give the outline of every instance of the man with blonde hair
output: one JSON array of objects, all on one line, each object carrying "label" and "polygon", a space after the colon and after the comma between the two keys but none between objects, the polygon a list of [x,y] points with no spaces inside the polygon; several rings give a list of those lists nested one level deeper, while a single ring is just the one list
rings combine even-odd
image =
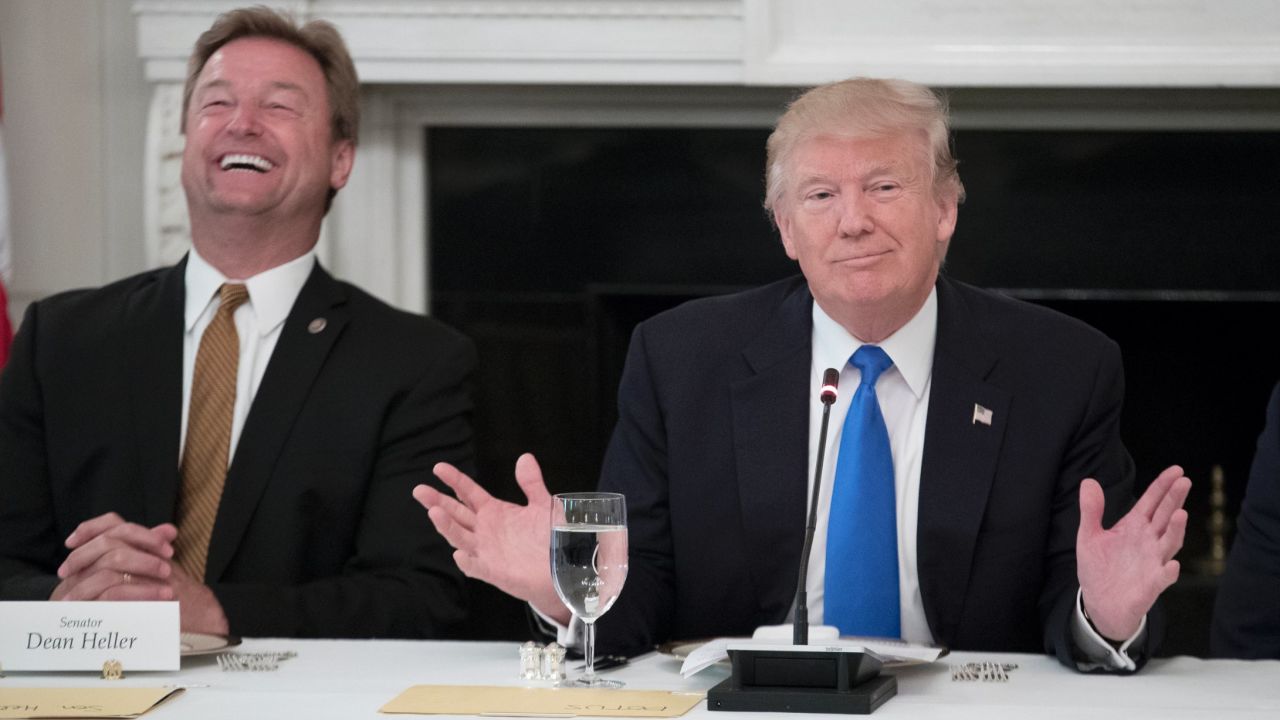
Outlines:
[{"label": "man with blonde hair", "polygon": [[[814,88],[790,105],[769,140],[765,196],[788,254],[803,275],[743,293],[692,302],[642,323],[634,332],[619,391],[619,416],[598,487],[627,495],[632,562],[617,604],[599,620],[600,647],[638,652],[670,639],[745,635],[790,617],[817,447],[823,369],[836,368],[841,376],[818,507],[816,541],[806,580],[809,617],[851,635],[887,636],[964,650],[1045,651],[1082,670],[1134,671],[1145,661],[1159,632],[1147,619],[1159,593],[1176,579],[1186,517],[1183,505],[1190,483],[1175,466],[1161,474],[1132,509],[1133,465],[1118,436],[1123,383],[1119,348],[1099,332],[1057,313],[965,285],[940,273],[964,192],[949,148],[947,110],[938,95],[915,83],[860,78]],[[550,502],[534,459],[524,456],[515,473],[530,502],[525,507],[497,501],[452,466],[435,468],[457,499],[424,486],[414,491],[464,571],[521,598],[566,630],[571,618],[551,588],[546,553]]]},{"label": "man with blonde hair", "polygon": [[357,74],[341,37],[328,22],[304,24],[259,6],[225,13],[195,43],[184,95],[182,180],[191,219],[192,250],[181,263],[96,289],[61,294],[30,306],[0,382],[0,591],[0,599],[107,600],[179,600],[183,630],[223,635],[412,638],[436,636],[461,615],[461,580],[438,533],[414,521],[404,500],[435,462],[471,462],[470,398],[465,384],[475,361],[472,343],[436,321],[394,309],[321,269],[314,248],[331,199],[346,183],[354,161],[359,115]]}]

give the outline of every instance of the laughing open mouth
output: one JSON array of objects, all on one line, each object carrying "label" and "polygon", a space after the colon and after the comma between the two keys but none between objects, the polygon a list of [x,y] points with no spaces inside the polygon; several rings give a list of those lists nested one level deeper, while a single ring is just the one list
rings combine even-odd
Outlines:
[{"label": "laughing open mouth", "polygon": [[229,154],[222,157],[220,164],[221,169],[225,171],[232,170],[247,170],[262,173],[268,172],[275,167],[272,162],[261,156],[248,154]]}]

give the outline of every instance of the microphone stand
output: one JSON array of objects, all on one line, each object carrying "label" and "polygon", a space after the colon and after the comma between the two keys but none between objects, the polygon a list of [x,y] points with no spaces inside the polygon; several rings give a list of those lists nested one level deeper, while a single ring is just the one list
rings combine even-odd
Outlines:
[{"label": "microphone stand", "polygon": [[797,589],[794,604],[793,637],[793,645],[800,646],[808,645],[807,573],[816,527],[816,520],[831,406],[836,401],[839,376],[839,372],[833,368],[829,368],[824,373],[823,385],[820,391],[820,401],[823,406],[812,493],[798,572]]},{"label": "microphone stand", "polygon": [[883,664],[876,655],[849,648],[809,646],[806,578],[815,530],[830,409],[837,396],[839,371],[830,367],[825,371],[819,397],[823,408],[812,493],[799,567],[795,604],[792,645],[728,648],[733,670],[731,676],[708,691],[707,708],[713,711],[791,712],[855,714],[869,714],[897,693],[895,676],[879,674]]}]

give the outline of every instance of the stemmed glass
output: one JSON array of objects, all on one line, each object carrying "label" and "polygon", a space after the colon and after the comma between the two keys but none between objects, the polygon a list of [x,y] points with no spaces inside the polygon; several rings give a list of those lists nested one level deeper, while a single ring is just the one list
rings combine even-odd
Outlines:
[{"label": "stemmed glass", "polygon": [[553,497],[551,521],[551,570],[556,592],[572,613],[584,623],[584,653],[586,662],[584,674],[571,683],[576,686],[617,688],[624,686],[622,682],[598,678],[594,674],[595,621],[610,608],[620,593],[628,572],[628,542],[625,497],[618,493],[586,492],[558,494]]}]

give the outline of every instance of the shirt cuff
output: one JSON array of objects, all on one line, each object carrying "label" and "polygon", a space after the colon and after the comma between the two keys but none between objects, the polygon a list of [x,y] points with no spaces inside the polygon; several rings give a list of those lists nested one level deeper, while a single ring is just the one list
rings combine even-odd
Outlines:
[{"label": "shirt cuff", "polygon": [[557,643],[566,648],[574,647],[578,644],[582,623],[574,614],[568,626],[563,625],[554,619],[541,613],[531,602],[529,606],[545,632],[549,635],[555,634]]},{"label": "shirt cuff", "polygon": [[1136,662],[1128,655],[1128,650],[1134,643],[1142,641],[1146,637],[1147,619],[1144,614],[1139,627],[1133,635],[1117,646],[1099,634],[1085,615],[1082,597],[1082,590],[1078,590],[1072,624],[1072,633],[1079,655],[1084,656],[1076,661],[1078,669],[1086,672],[1096,670],[1116,670],[1132,672],[1137,669]]}]

